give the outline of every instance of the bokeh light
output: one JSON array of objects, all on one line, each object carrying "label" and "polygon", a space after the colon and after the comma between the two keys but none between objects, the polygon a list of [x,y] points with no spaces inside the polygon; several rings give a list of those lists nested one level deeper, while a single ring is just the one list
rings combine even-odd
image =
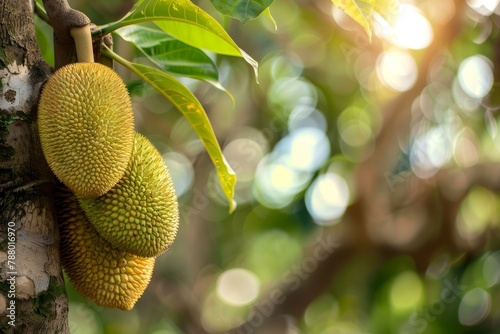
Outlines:
[{"label": "bokeh light", "polygon": [[237,175],[239,182],[246,183],[252,180],[257,166],[259,162],[264,156],[264,148],[260,144],[253,140],[248,138],[237,138],[228,143],[224,148],[223,153]]},{"label": "bokeh light", "polygon": [[432,41],[434,36],[431,24],[429,22],[418,8],[410,4],[401,4],[400,9],[400,14],[394,26],[395,42],[401,47],[417,50],[426,48]]},{"label": "bokeh light", "polygon": [[390,288],[389,296],[391,305],[393,309],[399,312],[407,312],[418,307],[422,303],[424,295],[424,290],[423,285],[418,275],[410,271],[406,271],[399,274],[393,281]]},{"label": "bokeh light", "polygon": [[318,94],[314,85],[302,78],[294,78],[284,77],[278,79],[273,82],[270,88],[269,93],[267,96],[269,104],[278,117],[286,118],[287,119],[291,112],[298,106],[304,105],[307,106],[317,106]]},{"label": "bokeh light", "polygon": [[256,199],[264,205],[274,208],[283,208],[292,202],[297,193],[303,190],[307,185],[315,171],[325,164],[330,155],[330,142],[323,131],[315,127],[298,127],[281,139],[275,146],[272,152],[264,157],[259,163],[256,170],[254,186],[254,194]]},{"label": "bokeh light", "polygon": [[480,160],[477,142],[477,139],[472,129],[465,127],[456,137],[453,146],[453,153],[455,161],[459,167],[470,167],[477,164]]},{"label": "bokeh light", "polygon": [[162,155],[165,164],[168,168],[170,172],[174,186],[176,194],[179,197],[186,193],[191,187],[193,182],[194,176],[194,171],[191,163],[188,158],[184,155],[180,153],[176,152],[169,152]]},{"label": "bokeh light", "polygon": [[216,287],[216,292],[220,299],[229,304],[240,306],[248,304],[254,301],[257,297],[259,293],[259,286],[260,286],[258,278],[251,272],[245,269],[239,268],[231,269],[224,272],[218,277]]},{"label": "bokeh light", "polygon": [[466,0],[467,5],[478,13],[484,16],[488,16],[492,14],[497,10],[499,2],[499,0]]},{"label": "bokeh light", "polygon": [[252,271],[263,282],[273,281],[281,277],[283,273],[293,265],[299,263],[303,255],[303,251],[301,243],[294,237],[282,230],[276,229],[266,231],[252,239],[250,245],[246,254],[245,267]]},{"label": "bokeh light", "polygon": [[456,8],[455,4],[453,0],[443,0],[437,1],[433,0],[429,0],[425,2],[426,7],[429,17],[439,24],[443,25],[447,23],[452,19],[456,12]]},{"label": "bokeh light", "polygon": [[406,51],[395,49],[391,49],[380,54],[377,60],[376,72],[379,79],[384,85],[396,91],[403,92],[412,88],[417,80],[418,72],[416,63],[412,56]]},{"label": "bokeh light", "polygon": [[463,239],[471,242],[475,241],[496,218],[497,214],[496,212],[498,205],[494,194],[485,188],[479,187],[474,187],[468,194],[462,203],[460,208],[459,215],[457,219],[457,229],[460,235]]},{"label": "bokeh light", "polygon": [[312,328],[325,327],[334,323],[339,315],[340,310],[340,306],[337,300],[334,296],[327,294],[319,297],[309,304],[305,312],[304,316],[304,320],[307,325]]},{"label": "bokeh light", "polygon": [[283,208],[291,203],[297,193],[303,189],[310,180],[311,174],[299,171],[289,166],[286,160],[282,158],[275,159],[272,155],[266,155],[260,162],[256,170],[254,186],[254,196],[260,203],[268,207],[275,208]]},{"label": "bokeh light", "polygon": [[[79,333],[84,334],[92,334],[100,332],[100,325],[96,315],[95,311],[84,304],[75,302],[68,302],[69,312],[68,317],[69,327],[72,332],[78,330]],[[86,326],[82,326],[83,323]]]},{"label": "bokeh light", "polygon": [[486,96],[492,87],[494,79],[493,76],[492,68],[488,59],[481,55],[476,55],[464,59],[461,63],[458,72],[457,77],[461,87],[466,94],[473,98],[480,99]]},{"label": "bokeh light", "polygon": [[342,176],[332,173],[327,173],[317,177],[307,191],[305,199],[307,208],[309,213],[318,224],[323,225],[328,225],[333,223],[342,216],[346,209],[350,199],[350,192],[347,183]]},{"label": "bokeh light", "polygon": [[289,166],[299,171],[308,172],[313,172],[323,165],[330,155],[330,143],[324,132],[316,128],[305,127],[303,128],[299,128],[280,140],[274,148],[275,154],[285,157]]},{"label": "bokeh light", "polygon": [[327,130],[327,124],[326,119],[323,113],[313,107],[301,105],[293,109],[289,117],[288,122],[288,130],[291,132],[300,128],[315,128],[320,130],[324,132]]},{"label": "bokeh light", "polygon": [[428,178],[436,174],[441,167],[451,159],[452,155],[452,137],[450,133],[451,130],[445,125],[443,125],[438,127],[432,128],[421,134],[416,137],[412,146],[410,153],[410,161],[413,172],[420,178]]},{"label": "bokeh light", "polygon": [[468,113],[472,113],[476,111],[480,108],[481,104],[481,99],[472,97],[465,92],[459,82],[460,81],[456,77],[452,84],[452,95],[455,103],[463,112]]},{"label": "bokeh light", "polygon": [[483,263],[483,276],[488,288],[490,288],[500,283],[500,250],[495,252],[487,255]]},{"label": "bokeh light", "polygon": [[491,296],[488,291],[478,287],[476,287],[467,292],[463,297],[461,301],[459,306],[458,313],[459,322],[463,325],[472,326],[481,322],[486,318],[491,309]]}]

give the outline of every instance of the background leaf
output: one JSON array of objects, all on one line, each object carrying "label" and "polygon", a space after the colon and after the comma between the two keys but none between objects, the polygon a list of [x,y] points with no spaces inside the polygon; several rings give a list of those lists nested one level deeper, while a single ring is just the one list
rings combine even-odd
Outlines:
[{"label": "background leaf", "polygon": [[120,28],[115,33],[129,43],[133,45],[145,55],[150,61],[163,70],[173,75],[184,76],[193,78],[207,82],[227,93],[233,101],[231,94],[219,83],[219,73],[217,67],[210,57],[201,50],[193,47],[175,39],[161,30],[149,28],[139,25],[133,25]]},{"label": "background leaf", "polygon": [[383,18],[391,25],[393,25],[397,19],[399,15],[399,1],[397,0],[377,0],[374,5],[374,11],[380,15]]},{"label": "background leaf", "polygon": [[343,10],[352,18],[362,26],[370,38],[371,39],[373,28],[373,20],[374,22],[373,14],[376,13],[390,24],[393,24],[397,18],[398,14],[399,2],[398,0],[332,0],[333,4]]},{"label": "background leaf", "polygon": [[249,20],[255,19],[272,4],[274,0],[237,0],[233,1],[217,0],[210,0],[216,9],[221,13],[227,16],[235,18],[245,23]]},{"label": "background leaf", "polygon": [[205,49],[220,54],[243,57],[254,69],[255,74],[257,75],[257,62],[241,49],[237,45],[218,22],[214,18],[197,6],[192,3],[188,0],[142,0],[137,2],[130,12],[123,18],[117,21],[101,27],[99,32],[104,35],[124,26],[150,21],[155,21],[155,24],[163,30],[177,39],[196,48]]},{"label": "background leaf", "polygon": [[152,67],[127,61],[110,50],[104,50],[105,54],[112,58],[133,72],[143,80],[149,84],[166,98],[179,110],[192,126],[204,145],[216,168],[223,191],[228,199],[230,212],[234,211],[236,204],[234,200],[234,189],[236,182],[236,175],[223,156],[222,151],[218,143],[207,115],[203,107],[196,97],[183,85],[172,76],[162,71]]}]

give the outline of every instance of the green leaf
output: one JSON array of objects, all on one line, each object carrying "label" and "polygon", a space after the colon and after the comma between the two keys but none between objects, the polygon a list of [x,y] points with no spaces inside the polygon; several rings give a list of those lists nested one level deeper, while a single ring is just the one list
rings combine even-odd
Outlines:
[{"label": "green leaf", "polygon": [[394,25],[399,15],[399,1],[397,0],[377,0],[374,5],[374,11],[378,14],[390,24],[388,25]]},{"label": "green leaf", "polygon": [[234,211],[236,204],[234,200],[234,189],[236,182],[236,175],[223,156],[222,151],[218,143],[207,115],[204,109],[196,97],[183,85],[172,76],[158,69],[144,65],[130,62],[124,59],[110,50],[106,49],[102,52],[121,64],[131,71],[154,88],[166,98],[179,110],[192,126],[203,143],[216,168],[222,188],[229,202],[229,208],[230,212]]},{"label": "green leaf", "polygon": [[227,16],[235,18],[245,23],[249,20],[257,18],[263,11],[271,5],[274,0],[235,0],[231,1],[223,0],[210,0],[217,11]]},{"label": "green leaf", "polygon": [[[35,30],[36,38],[44,59],[49,65],[54,66],[55,61],[54,59],[54,55],[52,37],[48,33],[48,29],[44,29],[48,26],[46,23],[37,18],[35,20]],[[52,31],[49,32],[52,33]]]},{"label": "green leaf", "polygon": [[374,4],[375,0],[332,0],[333,4],[345,11],[348,15],[362,26],[370,38],[371,40],[371,36],[373,28],[373,23],[372,16],[374,8]]},{"label": "green leaf", "polygon": [[275,30],[277,30],[278,29],[277,24],[273,16],[272,15],[270,10],[269,7],[264,10],[264,13],[269,19],[273,25]]},{"label": "green leaf", "polygon": [[346,13],[363,27],[370,39],[373,31],[374,13],[378,14],[381,18],[385,19],[389,24],[393,24],[398,16],[399,2],[398,0],[332,0],[333,4],[346,12]]},{"label": "green leaf", "polygon": [[258,63],[247,54],[235,43],[224,29],[214,18],[197,6],[192,3],[188,0],[139,0],[127,15],[118,21],[103,26],[98,30],[98,34],[104,35],[124,26],[150,21],[154,21],[161,29],[177,39],[196,48],[205,49],[220,54],[242,57],[253,67],[257,77]]},{"label": "green leaf", "polygon": [[116,34],[129,43],[133,45],[145,55],[150,61],[163,70],[173,75],[184,76],[193,78],[207,82],[226,93],[234,103],[234,99],[230,93],[220,84],[218,70],[211,58],[202,51],[177,40],[161,30],[150,28],[138,25],[122,27],[114,32]]}]

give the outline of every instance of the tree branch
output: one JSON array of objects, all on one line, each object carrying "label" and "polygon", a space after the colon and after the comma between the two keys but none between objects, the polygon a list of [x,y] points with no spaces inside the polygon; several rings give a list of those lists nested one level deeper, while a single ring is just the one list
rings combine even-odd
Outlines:
[{"label": "tree branch", "polygon": [[76,50],[73,39],[70,32],[72,28],[85,26],[90,24],[90,19],[84,14],[71,8],[66,0],[43,0],[44,6],[46,10],[50,23],[54,30],[54,41],[55,63],[55,68],[57,69],[63,66],[77,61]]}]

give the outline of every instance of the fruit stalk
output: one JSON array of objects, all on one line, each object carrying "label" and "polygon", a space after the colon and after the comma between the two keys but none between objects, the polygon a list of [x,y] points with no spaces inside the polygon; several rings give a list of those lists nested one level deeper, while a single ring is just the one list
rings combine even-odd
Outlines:
[{"label": "fruit stalk", "polygon": [[88,24],[81,27],[74,27],[70,29],[70,33],[74,40],[75,44],[78,62],[94,62],[94,57],[92,43],[92,39],[90,25]]}]

